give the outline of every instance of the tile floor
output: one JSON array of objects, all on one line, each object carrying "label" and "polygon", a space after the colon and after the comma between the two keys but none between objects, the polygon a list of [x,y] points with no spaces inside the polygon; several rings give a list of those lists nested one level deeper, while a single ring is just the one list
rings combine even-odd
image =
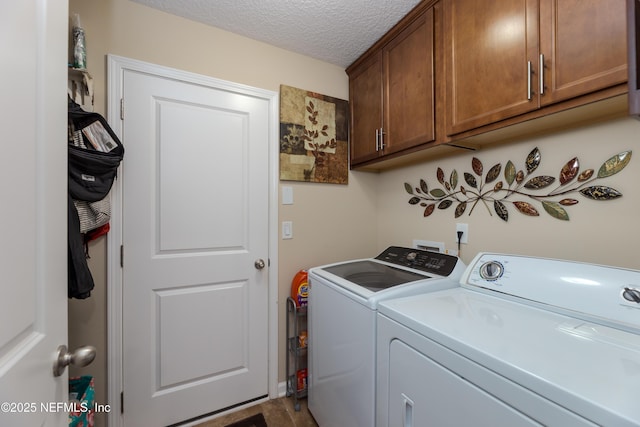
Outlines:
[{"label": "tile floor", "polygon": [[258,413],[262,412],[269,427],[319,427],[307,409],[307,403],[306,399],[300,400],[301,404],[301,409],[297,413],[294,409],[293,398],[288,398],[284,397],[265,402],[215,419],[198,425],[197,427],[223,427],[234,422]]}]

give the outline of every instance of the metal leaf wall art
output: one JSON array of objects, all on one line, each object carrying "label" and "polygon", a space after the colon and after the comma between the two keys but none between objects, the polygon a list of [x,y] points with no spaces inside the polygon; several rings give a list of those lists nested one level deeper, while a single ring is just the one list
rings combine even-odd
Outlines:
[{"label": "metal leaf wall art", "polygon": [[455,205],[455,218],[461,217],[466,211],[470,215],[479,203],[483,204],[492,216],[492,209],[501,220],[508,221],[509,215],[509,206],[513,206],[516,212],[529,216],[539,216],[538,202],[546,213],[559,220],[569,220],[568,207],[578,204],[579,200],[572,197],[578,194],[588,199],[601,201],[612,200],[623,196],[618,190],[596,182],[616,174],[625,168],[631,159],[632,151],[626,151],[613,156],[603,163],[596,173],[593,168],[580,171],[580,163],[578,157],[574,157],[563,166],[557,177],[535,173],[541,162],[541,155],[537,146],[529,154],[525,160],[523,169],[518,170],[513,162],[509,160],[504,167],[499,163],[492,166],[485,174],[482,162],[474,156],[471,163],[472,173],[468,172],[463,173],[464,185],[459,185],[459,174],[454,168],[447,181],[444,171],[438,166],[436,178],[441,187],[431,188],[423,178],[417,187],[408,183],[404,184],[406,192],[411,195],[408,203],[423,208],[425,217],[429,216],[437,209],[444,210]]}]

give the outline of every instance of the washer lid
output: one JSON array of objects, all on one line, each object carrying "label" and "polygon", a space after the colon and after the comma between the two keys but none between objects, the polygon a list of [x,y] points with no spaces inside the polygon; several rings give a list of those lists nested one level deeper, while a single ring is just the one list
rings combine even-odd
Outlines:
[{"label": "washer lid", "polygon": [[324,267],[324,270],[341,278],[361,286],[373,292],[377,292],[394,286],[419,280],[423,280],[429,278],[427,275],[400,269],[377,262],[369,260],[361,260]]},{"label": "washer lid", "polygon": [[372,292],[377,292],[403,284],[428,279],[449,277],[453,280],[457,280],[465,266],[458,258],[450,255],[432,252],[418,249],[395,246],[390,246],[374,259],[354,260],[317,267],[348,282],[362,287]]},{"label": "washer lid", "polygon": [[386,316],[540,395],[600,425],[633,426],[640,425],[640,411],[637,406],[640,393],[640,335],[596,324],[463,288],[456,288],[433,293],[381,302],[377,310]]}]

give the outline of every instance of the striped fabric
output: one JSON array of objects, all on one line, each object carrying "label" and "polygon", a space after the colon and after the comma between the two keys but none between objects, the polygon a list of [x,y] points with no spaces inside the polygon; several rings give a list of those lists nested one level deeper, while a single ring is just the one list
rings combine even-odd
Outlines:
[{"label": "striped fabric", "polygon": [[89,231],[97,228],[109,222],[111,214],[111,205],[108,196],[103,199],[96,202],[90,202],[73,200],[75,206],[77,210],[80,222],[80,232],[84,234]]}]

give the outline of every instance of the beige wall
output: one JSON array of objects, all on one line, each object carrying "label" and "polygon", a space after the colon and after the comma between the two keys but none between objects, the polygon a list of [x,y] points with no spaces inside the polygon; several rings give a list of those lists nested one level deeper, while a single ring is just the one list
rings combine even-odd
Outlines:
[{"label": "beige wall", "polygon": [[[415,238],[445,242],[447,248],[455,248],[455,223],[469,223],[469,245],[462,245],[462,259],[468,264],[478,251],[493,251],[570,259],[640,269],[640,228],[637,223],[640,209],[640,163],[635,152],[630,163],[622,172],[596,183],[616,188],[624,197],[609,201],[592,201],[579,194],[570,195],[580,203],[566,208],[570,216],[570,221],[561,221],[549,216],[537,202],[532,202],[540,213],[540,217],[529,217],[517,212],[513,206],[508,206],[509,220],[505,222],[498,218],[490,205],[492,216],[480,202],[469,216],[470,205],[462,218],[454,218],[454,206],[444,211],[437,209],[431,216],[424,218],[422,208],[408,204],[409,197],[404,188],[404,182],[411,183],[415,188],[421,178],[425,179],[431,188],[439,187],[436,177],[437,168],[441,166],[447,178],[453,169],[457,170],[460,183],[469,188],[463,179],[463,172],[472,172],[471,159],[476,156],[484,164],[484,173],[497,162],[503,165],[510,159],[518,169],[525,169],[524,162],[530,151],[538,147],[543,158],[535,174],[555,176],[557,181],[548,190],[555,188],[561,168],[571,159],[577,156],[582,170],[593,168],[597,172],[601,164],[614,155],[627,150],[636,150],[639,139],[640,122],[629,118],[622,118],[573,130],[521,141],[517,143],[448,158],[381,174],[378,186],[380,198],[378,202],[378,247],[382,248],[392,243],[410,245]],[[530,201],[522,197],[513,199]]]},{"label": "beige wall", "polygon": [[[348,100],[348,78],[342,68],[177,17],[125,0],[70,0],[70,13],[79,13],[86,35],[88,68],[95,81],[95,110],[106,115],[106,54],[114,54],[278,92],[280,84],[297,87]],[[279,221],[288,220],[294,223],[294,240],[279,241],[280,337],[285,337],[285,301],[290,291],[291,279],[299,269],[332,261],[373,255],[376,250],[376,212],[375,175],[351,172],[348,185],[326,185],[286,182],[294,191],[294,205],[280,205]],[[96,379],[96,398],[99,403],[106,403],[106,239],[102,238],[92,244],[90,264],[97,287],[90,299],[69,302],[70,345],[92,344],[98,347],[99,356],[91,368],[78,372],[94,375]],[[284,381],[284,340],[279,347],[279,380]],[[358,236],[346,240],[343,236]]]},{"label": "beige wall", "polygon": [[[598,168],[602,162],[618,152],[634,148],[640,128],[640,122],[624,119],[475,153],[470,153],[379,174],[350,172],[348,186],[284,182],[280,183],[294,188],[294,205],[279,205],[279,222],[286,220],[294,222],[294,240],[279,241],[280,337],[284,337],[284,301],[289,293],[291,279],[298,269],[340,260],[372,256],[390,244],[410,245],[413,238],[444,241],[449,248],[454,246],[455,222],[468,222],[470,243],[463,247],[463,258],[467,263],[481,249],[558,257],[640,268],[637,258],[640,232],[635,224],[640,206],[640,197],[637,185],[640,169],[635,158],[622,173],[603,181],[625,194],[619,201],[591,202],[579,196],[580,204],[569,208],[571,219],[568,223],[555,220],[543,212],[539,218],[529,218],[511,211],[508,224],[489,214],[483,206],[477,206],[472,215],[454,219],[453,210],[437,211],[429,218],[423,218],[419,208],[407,204],[408,196],[402,187],[405,181],[417,184],[422,177],[435,186],[435,170],[439,165],[448,175],[454,167],[462,178],[462,173],[470,170],[471,156],[476,155],[487,168],[496,163],[511,160],[521,169],[525,156],[537,145],[542,153],[541,171],[556,176],[563,164],[574,156],[579,156],[583,168]],[[79,12],[86,32],[88,67],[95,80],[95,110],[104,114],[106,110],[106,53],[118,55],[275,91],[284,84],[348,100],[348,79],[343,69],[220,30],[172,16],[126,0],[70,0],[70,13]],[[96,377],[97,402],[106,403],[106,240],[102,238],[91,246],[91,265],[97,288],[90,300],[70,302],[70,347],[83,344],[98,344],[100,356],[88,372]],[[280,344],[279,381],[284,379],[284,344]]]}]

